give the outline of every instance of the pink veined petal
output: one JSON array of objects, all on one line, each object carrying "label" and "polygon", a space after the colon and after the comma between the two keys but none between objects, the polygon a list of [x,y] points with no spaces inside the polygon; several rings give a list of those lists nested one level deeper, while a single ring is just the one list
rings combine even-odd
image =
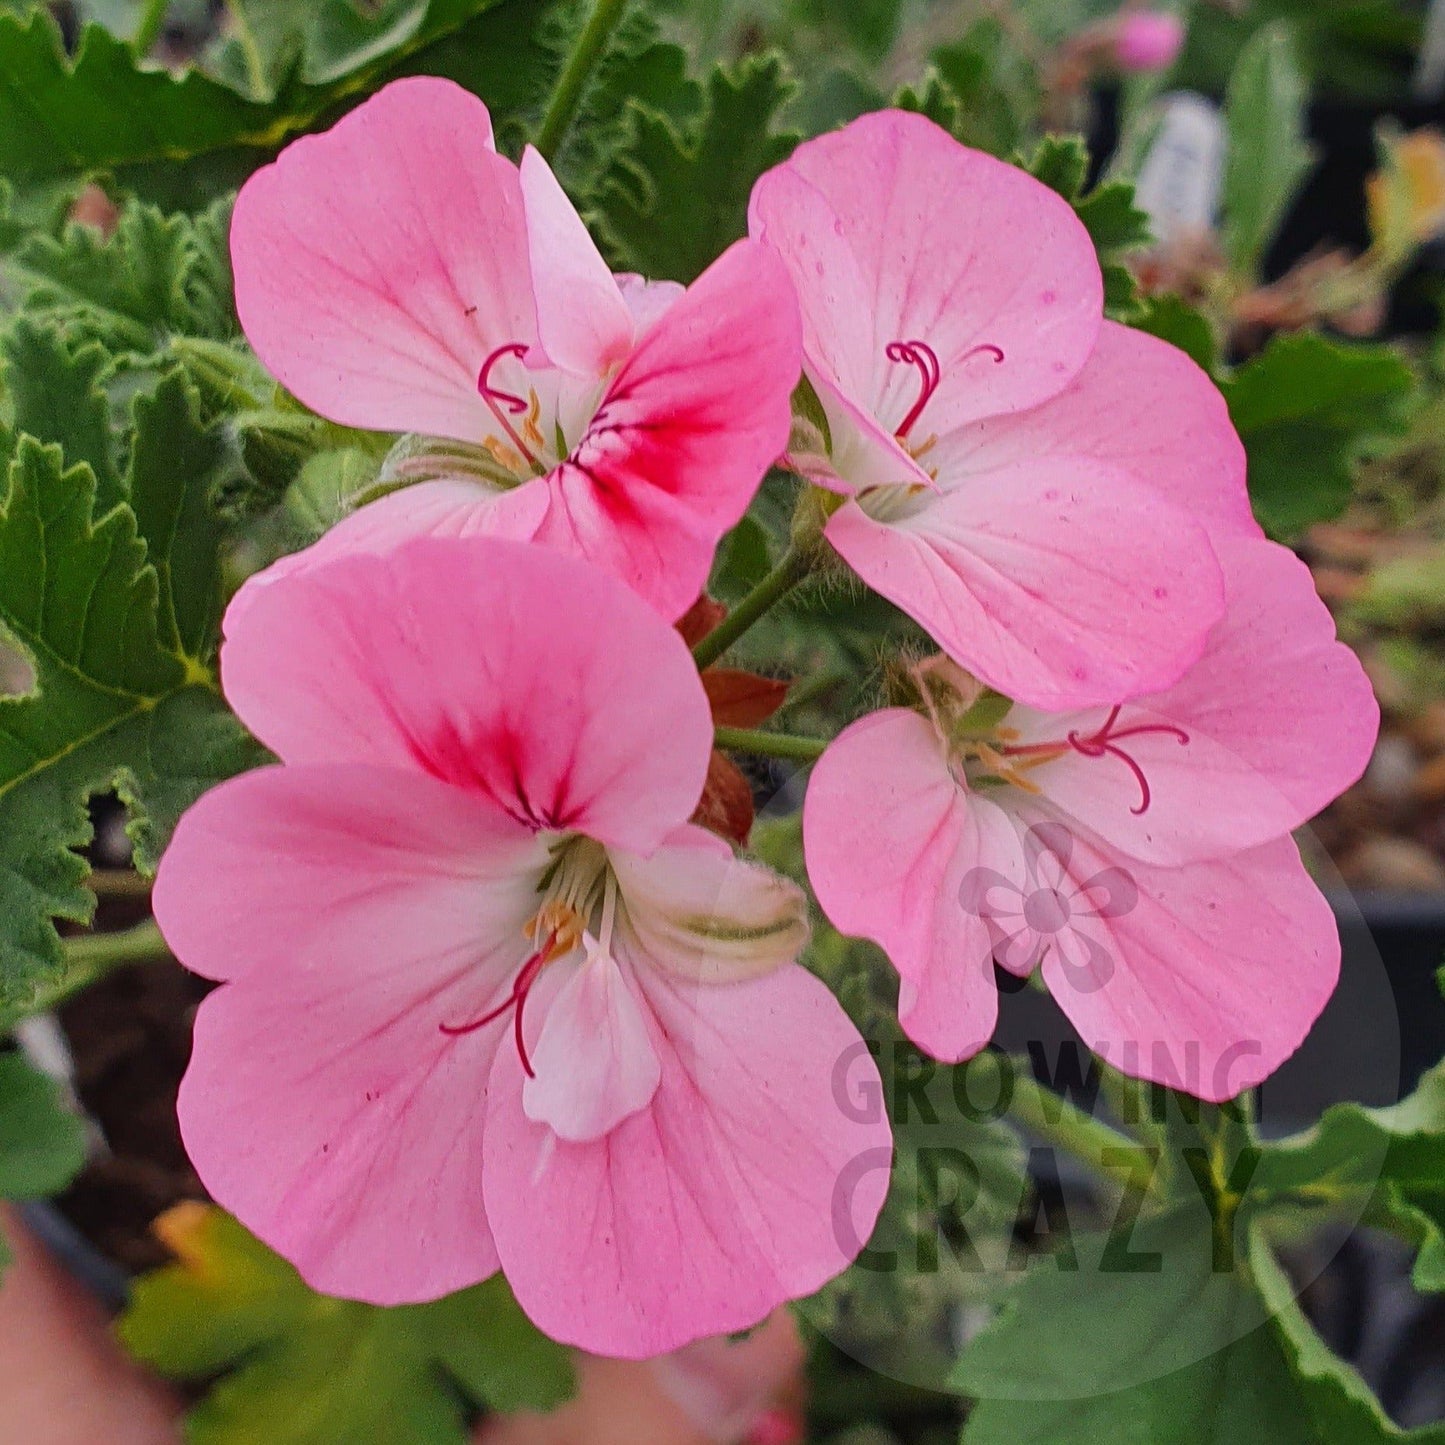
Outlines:
[{"label": "pink veined petal", "polygon": [[[422,778],[352,767],[269,770],[222,785],[183,824],[164,869],[157,913],[182,956],[215,973],[222,942],[216,928],[232,920],[241,968],[201,1005],[178,1108],[186,1150],[211,1195],[325,1293],[389,1304],[434,1298],[484,1278],[498,1266],[483,1202],[483,1141],[479,1110],[500,1030],[448,1036],[441,1026],[502,995],[527,949],[522,922],[536,904],[536,872],[511,872],[527,849],[485,803]],[[203,891],[194,887],[202,848],[227,838],[207,859],[215,869]],[[302,917],[308,885],[316,920]],[[252,913],[242,919],[243,891]]]},{"label": "pink veined petal", "polygon": [[[1125,734],[1117,743],[1143,774],[1149,806],[1138,812],[1145,795],[1129,764],[1114,756],[1087,757],[1071,749],[1030,774],[1053,804],[1132,857],[1163,864],[1178,864],[1225,855],[1267,842],[1299,827],[1359,777],[1368,762],[1378,730],[1379,711],[1368,679],[1354,654],[1336,639],[1333,620],[1316,593],[1310,571],[1288,549],[1258,538],[1239,536],[1217,542],[1227,581],[1228,611],[1211,633],[1203,655],[1176,686],[1122,708],[1113,731]],[[1019,744],[1096,735],[1107,714],[1101,710],[1060,716],[1015,709],[1006,721],[1019,729]]]},{"label": "pink veined petal", "polygon": [[422,539],[402,543],[384,558],[351,554],[258,591],[228,625],[220,663],[226,696],[253,732],[288,764],[354,761],[412,770],[488,796],[515,818],[533,828],[583,832],[608,845],[648,853],[689,816],[702,790],[713,738],[710,708],[683,640],[620,582],[548,548],[490,538]]},{"label": "pink veined petal", "polygon": [[949,772],[937,734],[926,720],[908,710],[894,709],[872,714],[842,732],[815,766],[804,805],[804,842],[809,876],[822,909],[842,932],[871,939],[884,949],[900,976],[899,1019],[910,1038],[934,1057],[952,1062],[975,1054],[991,1037],[997,1017],[992,935],[968,875],[985,867],[1016,888],[1024,883],[1023,853],[1014,826],[991,802],[963,790]]},{"label": "pink veined petal", "polygon": [[1044,709],[1113,702],[1170,685],[1197,659],[1224,606],[1221,572],[1204,532],[1184,514],[1121,474],[1082,460],[1041,476],[1023,462],[942,497],[919,497],[910,514],[887,523],[875,521],[852,501],[831,516],[825,536],[863,580],[918,621],[953,659],[1003,694]]},{"label": "pink veined petal", "polygon": [[[1083,366],[1096,340],[1102,315],[1102,282],[1093,243],[1066,201],[1018,169],[961,145],[924,117],[887,110],[864,116],[838,131],[808,142],[757,182],[750,207],[750,231],[784,257],[799,293],[808,361],[893,431],[920,394],[915,368],[889,360],[885,349],[895,341],[926,343],[940,362],[941,383],[917,422],[918,440],[981,417],[1023,410],[1060,391]],[[1000,364],[982,348],[998,348],[1005,356]]]},{"label": "pink veined petal", "polygon": [[542,155],[529,144],[520,165],[540,347],[551,364],[578,375],[601,377],[626,357],[634,341],[633,318],[615,280],[582,221]]},{"label": "pink veined petal", "polygon": [[618,852],[610,856],[625,909],[625,928],[634,949],[653,966],[695,983],[719,984],[768,971],[794,961],[808,940],[807,903],[802,891],[791,881],[758,864],[737,859],[722,839],[690,823],[677,831],[647,859]]},{"label": "pink veined petal", "polygon": [[527,1117],[518,1100],[523,1075],[515,1050],[498,1051],[488,1094],[484,1176],[487,1208],[506,1275],[522,1307],[545,1333],[595,1353],[636,1358],[658,1355],[696,1339],[746,1328],[785,1300],[810,1294],[844,1268],[867,1240],[886,1194],[892,1143],[876,1067],[855,1029],[825,985],[798,966],[789,966],[758,978],[720,987],[692,986],[643,969],[638,976],[663,1074],[650,1106],[592,1143],[569,1143]]},{"label": "pink veined petal", "polygon": [[237,199],[230,232],[237,310],[248,339],[269,371],[308,406],[338,423],[383,431],[413,431],[475,441],[489,433],[492,418],[476,387],[480,369],[491,351],[509,343],[530,343],[536,332],[520,186],[515,166],[493,151],[486,107],[462,88],[440,79],[415,78],[394,82],[320,135],[300,138],[245,183]]},{"label": "pink veined petal", "polygon": [[754,243],[738,242],[710,267],[642,338],[610,387],[587,434],[567,461],[547,479],[550,507],[535,540],[584,556],[623,579],[670,620],[682,614],[704,587],[718,539],[741,518],[768,468],[785,449],[791,425],[791,396],[800,371],[797,307],[786,274],[775,258]]},{"label": "pink veined petal", "polygon": [[1125,472],[1169,500],[1206,527],[1212,537],[1263,535],[1251,512],[1245,477],[1245,454],[1219,389],[1184,352],[1152,336],[1106,320],[1091,356],[1066,389],[1043,404],[1012,416],[989,418],[942,435],[926,457],[944,487],[980,485],[990,472],[1026,464],[1045,470],[1069,466],[1074,458],[1086,458]]},{"label": "pink veined petal", "polygon": [[483,948],[487,929],[516,930],[536,905],[535,884],[549,860],[545,842],[485,799],[418,774],[353,765],[262,769],[225,781],[207,793],[183,815],[162,860],[153,894],[153,912],[176,956],[190,969],[212,979],[232,979],[254,968],[283,969],[313,949],[341,955],[383,948],[404,953],[428,939],[450,939],[450,946]]},{"label": "pink veined petal", "polygon": [[[1137,905],[1113,917],[1088,920],[1087,930],[1104,944],[1090,965],[1072,967],[1053,950],[1045,958],[1041,970],[1053,996],[1092,1050],[1124,1073],[1177,1087],[1206,1100],[1222,1101],[1258,1084],[1296,1050],[1333,992],[1339,974],[1340,946],[1333,912],[1304,868],[1293,841],[1287,837],[1226,858],[1174,868],[1131,862],[1124,864],[1138,888]],[[1070,872],[1079,881],[1119,861],[1098,840],[1078,832]]]},{"label": "pink veined petal", "polygon": [[582,1143],[599,1138],[648,1105],[658,1089],[662,1070],[629,971],[588,939],[586,955],[548,965],[527,1002],[528,1014],[544,1019],[535,1046],[529,1055],[534,1074],[522,1086],[522,1108],[529,1120],[548,1126],[559,1138]]}]

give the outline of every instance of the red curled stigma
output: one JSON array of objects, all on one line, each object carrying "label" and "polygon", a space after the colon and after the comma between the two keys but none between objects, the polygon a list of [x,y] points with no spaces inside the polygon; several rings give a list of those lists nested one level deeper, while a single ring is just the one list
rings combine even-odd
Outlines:
[{"label": "red curled stigma", "polygon": [[[900,441],[905,439],[936,391],[941,381],[941,367],[936,352],[927,343],[917,340],[896,340],[886,344],[885,353],[888,360],[895,363],[909,364],[917,368],[920,378],[920,393],[913,405],[895,431],[895,435]],[[972,348],[959,358],[960,364],[978,353],[990,353],[996,365],[1005,360],[1004,350],[993,344],[982,344]]]},{"label": "red curled stigma", "polygon": [[523,415],[529,410],[529,401],[517,395],[492,386],[489,378],[493,368],[502,357],[511,355],[521,361],[529,349],[524,343],[509,343],[496,349],[487,356],[480,370],[477,383],[478,391],[513,444],[527,461],[535,468],[541,469],[540,462],[516,431],[506,414]]},{"label": "red curled stigma", "polygon": [[1130,809],[1135,816],[1144,814],[1151,805],[1152,795],[1143,767],[1124,749],[1118,745],[1121,740],[1146,734],[1161,733],[1173,735],[1181,746],[1189,745],[1190,737],[1183,729],[1171,724],[1142,724],[1114,731],[1114,726],[1121,711],[1121,705],[1114,705],[1102,725],[1092,734],[1081,736],[1076,729],[1069,732],[1064,743],[1047,743],[1002,747],[1000,753],[1008,757],[1034,755],[1060,751],[1067,746],[1086,758],[1115,757],[1129,768],[1139,786],[1141,797],[1139,805]]},{"label": "red curled stigma", "polygon": [[522,964],[507,998],[497,1007],[478,1018],[464,1024],[455,1025],[441,1023],[437,1026],[443,1034],[455,1037],[473,1032],[503,1016],[509,1010],[515,1008],[514,1021],[514,1039],[523,1068],[528,1077],[535,1077],[526,1048],[523,1028],[525,1003],[529,992],[542,968],[552,955],[552,951],[557,941],[557,933],[549,934],[542,946]]}]

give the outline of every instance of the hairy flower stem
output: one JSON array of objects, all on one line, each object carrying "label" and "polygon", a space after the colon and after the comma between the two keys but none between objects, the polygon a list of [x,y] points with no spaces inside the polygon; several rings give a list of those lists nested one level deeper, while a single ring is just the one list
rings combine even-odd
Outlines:
[{"label": "hairy flower stem", "polygon": [[155,922],[149,919],[127,930],[105,933],[90,933],[64,939],[65,963],[62,975],[41,989],[24,1007],[0,1010],[0,1033],[7,1031],[22,1019],[51,1010],[87,988],[114,970],[127,964],[170,957],[170,951]]},{"label": "hairy flower stem", "polygon": [[718,749],[750,753],[756,755],[810,763],[820,757],[827,745],[825,740],[789,734],[723,727],[715,728],[715,745]]},{"label": "hairy flower stem", "polygon": [[813,548],[794,544],[789,548],[774,570],[761,580],[723,620],[715,629],[700,640],[692,649],[699,671],[715,662],[725,651],[808,574],[812,565]]},{"label": "hairy flower stem", "polygon": [[557,81],[534,143],[538,151],[551,162],[577,112],[586,84],[625,8],[626,0],[598,0],[579,36]]}]

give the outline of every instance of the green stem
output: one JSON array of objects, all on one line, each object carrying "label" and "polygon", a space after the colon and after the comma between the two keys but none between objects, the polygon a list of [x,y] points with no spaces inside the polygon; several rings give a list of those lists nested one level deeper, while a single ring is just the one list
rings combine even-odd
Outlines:
[{"label": "green stem", "polygon": [[692,649],[699,671],[714,662],[761,617],[807,575],[812,566],[812,549],[792,545],[772,572],[757,584],[714,630],[701,639]]},{"label": "green stem", "polygon": [[61,976],[47,985],[21,1009],[0,1011],[0,1032],[6,1031],[21,1019],[53,1009],[87,988],[114,970],[131,963],[170,957],[170,951],[154,921],[148,920],[127,930],[104,933],[89,933],[64,939],[65,967]]},{"label": "green stem", "polygon": [[153,48],[161,33],[166,15],[169,9],[170,0],[147,0],[144,7],[131,43],[134,54],[138,57],[145,57]]},{"label": "green stem", "polygon": [[1104,1177],[1118,1181],[1122,1176],[1143,1182],[1136,1187],[1146,1187],[1154,1171],[1157,1154],[1080,1109],[1065,1098],[1038,1082],[1026,1066],[997,1053],[988,1052],[978,1055],[969,1065],[970,1073],[991,1067],[997,1072],[999,1089],[1008,1091],[1007,1114],[1030,1133],[1084,1161]]},{"label": "green stem", "polygon": [[715,745],[718,749],[751,753],[757,755],[806,762],[812,762],[821,756],[827,745],[825,740],[783,733],[723,727],[717,727],[715,731]]},{"label": "green stem", "polygon": [[535,139],[535,146],[545,159],[552,160],[576,114],[588,77],[601,56],[625,8],[626,0],[598,0],[579,36],[557,82]]}]

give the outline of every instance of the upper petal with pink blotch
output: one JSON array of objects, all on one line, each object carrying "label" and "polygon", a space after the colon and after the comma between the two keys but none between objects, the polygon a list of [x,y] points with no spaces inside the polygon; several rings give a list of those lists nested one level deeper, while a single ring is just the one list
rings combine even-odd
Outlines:
[{"label": "upper petal with pink blotch", "polygon": [[1065,200],[1018,169],[961,144],[919,115],[883,110],[800,146],[789,160],[765,174],[753,189],[749,230],[784,258],[800,297],[809,372],[818,388],[835,388],[893,431],[912,408],[920,387],[914,366],[888,358],[890,342],[924,342],[938,359],[942,379],[917,423],[920,437],[982,417],[1023,410],[1059,392],[1082,367],[1098,335],[1102,312],[1102,282],[1093,242]]},{"label": "upper petal with pink blotch", "polygon": [[699,1337],[750,1327],[785,1299],[810,1294],[852,1262],[870,1233],[887,1191],[892,1136],[881,1106],[877,1071],[859,1035],[824,984],[794,964],[756,978],[712,987],[690,984],[651,969],[634,968],[633,982],[660,1066],[660,1082],[648,1105],[602,1138],[572,1143],[528,1117],[517,1101],[525,1079],[515,1050],[498,1050],[488,1092],[483,1171],[487,1209],[506,1276],[523,1308],[545,1333],[596,1352],[633,1358],[658,1355]]},{"label": "upper petal with pink blotch", "polygon": [[492,418],[476,387],[481,364],[498,346],[535,341],[536,322],[522,194],[516,166],[493,151],[489,116],[482,102],[449,81],[420,77],[393,82],[322,134],[300,138],[246,182],[237,198],[230,232],[237,310],[248,339],[267,369],[308,406],[340,424],[384,431],[415,431],[476,442],[489,433]]},{"label": "upper petal with pink blotch", "polygon": [[965,907],[964,882],[971,870],[987,866],[1019,886],[1024,877],[1022,850],[1012,824],[990,801],[967,794],[949,770],[940,739],[927,720],[905,709],[871,714],[842,732],[814,767],[804,805],[804,839],[809,876],[823,911],[842,932],[871,939],[884,949],[902,979],[898,1016],[909,1037],[935,1057],[953,1062],[977,1052],[991,1037],[997,1017],[992,938],[982,913]]},{"label": "upper petal with pink blotch", "polygon": [[702,791],[713,735],[708,704],[687,647],[673,630],[618,580],[549,549],[489,538],[450,540],[423,538],[400,544],[387,557],[343,556],[259,590],[228,624],[220,663],[225,694],[250,729],[286,763],[362,762],[420,772],[488,796],[531,827],[581,831],[607,844],[648,853],[689,816]]},{"label": "upper petal with pink blotch", "polygon": [[483,1203],[479,1099],[497,1043],[497,1033],[445,1034],[439,1026],[500,995],[528,948],[522,925],[535,906],[540,843],[491,802],[411,772],[354,766],[265,769],[225,783],[186,816],[162,864],[156,895],[156,917],[183,963],[231,980],[202,1003],[178,1108],[186,1149],[211,1195],[325,1292],[387,1304],[438,1297],[489,1275],[498,1264]]},{"label": "upper petal with pink blotch", "polygon": [[426,938],[444,938],[456,949],[471,941],[481,951],[479,930],[491,912],[519,920],[528,902],[535,909],[535,882],[547,860],[546,846],[536,833],[486,800],[414,772],[400,773],[355,764],[297,769],[269,767],[220,783],[183,814],[162,860],[152,897],[154,914],[176,956],[191,970],[222,981],[259,967],[284,968],[317,949],[342,954],[385,948],[404,954]]},{"label": "upper petal with pink blotch", "polygon": [[662,312],[611,383],[588,430],[569,458],[550,475],[526,486],[546,489],[548,509],[531,535],[538,541],[580,554],[624,579],[670,620],[681,615],[705,586],[717,541],[742,517],[769,466],[783,453],[791,426],[791,396],[800,368],[797,306],[786,274],[774,256],[752,242],[738,242]]},{"label": "upper petal with pink blotch", "polygon": [[851,499],[830,517],[825,533],[830,543],[867,583],[918,621],[949,656],[1001,693],[1039,707],[1060,708],[1110,702],[1173,684],[1202,652],[1209,629],[1224,612],[1223,581],[1207,533],[1183,511],[1119,468],[1090,457],[1050,458],[1038,463],[1022,456],[941,495],[918,493],[878,519]]},{"label": "upper petal with pink blotch", "polygon": [[1083,737],[1085,748],[1063,747],[1059,756],[1028,774],[1051,802],[1122,852],[1164,865],[1221,856],[1279,838],[1309,819],[1359,777],[1372,754],[1380,713],[1368,679],[1354,654],[1336,639],[1332,618],[1316,593],[1310,570],[1287,549],[1260,538],[1238,535],[1216,541],[1228,584],[1228,612],[1211,633],[1204,655],[1175,686],[1122,707],[1110,732],[1116,752],[1088,748],[1106,717],[1102,710],[1057,715],[1015,707],[1006,720],[1023,747]]}]

